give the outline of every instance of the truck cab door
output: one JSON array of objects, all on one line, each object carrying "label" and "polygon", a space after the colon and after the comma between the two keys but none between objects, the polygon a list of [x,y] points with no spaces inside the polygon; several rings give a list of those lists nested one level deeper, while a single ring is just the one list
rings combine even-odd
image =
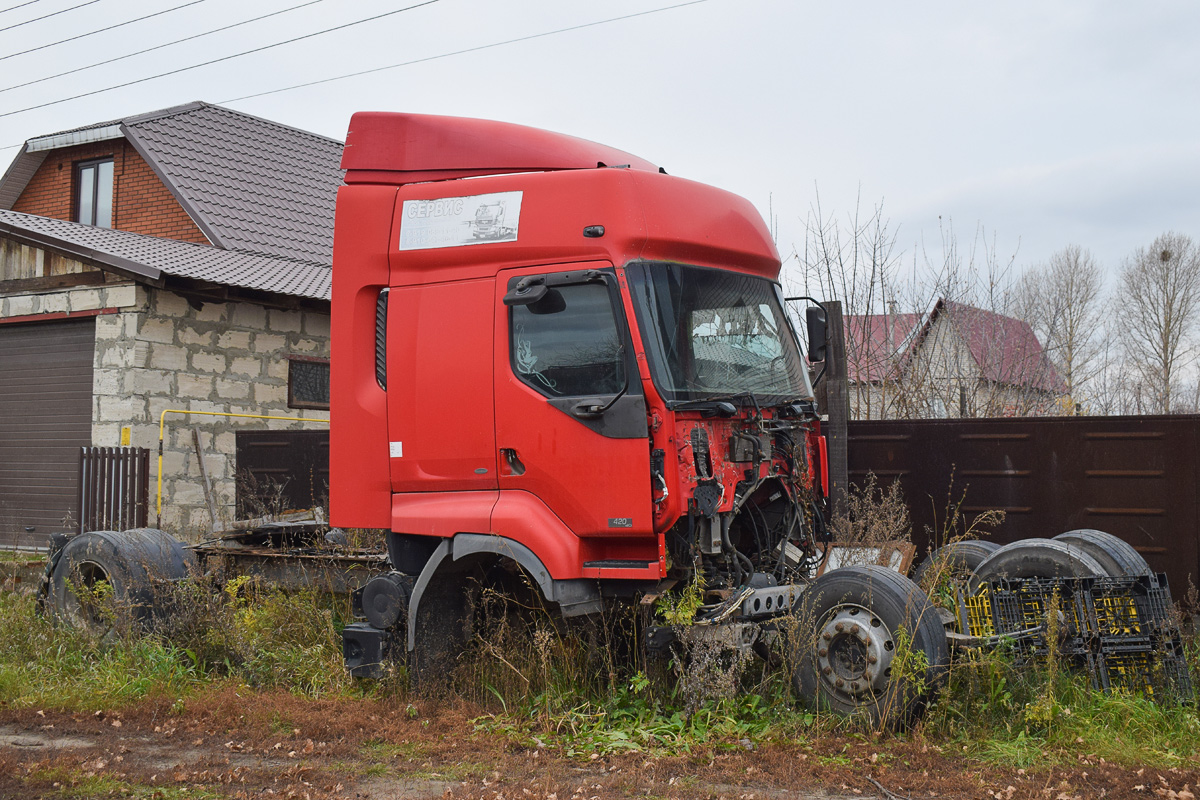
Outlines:
[{"label": "truck cab door", "polygon": [[496,436],[500,492],[529,492],[547,506],[572,532],[581,537],[653,536],[650,459],[645,402],[614,269],[606,262],[504,270],[497,276],[495,303]]}]

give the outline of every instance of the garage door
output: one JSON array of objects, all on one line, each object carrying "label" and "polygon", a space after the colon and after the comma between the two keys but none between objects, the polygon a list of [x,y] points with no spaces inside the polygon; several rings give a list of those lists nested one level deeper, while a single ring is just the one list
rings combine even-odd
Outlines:
[{"label": "garage door", "polygon": [[78,519],[78,476],[80,448],[91,444],[92,391],[95,320],[89,318],[42,323],[0,325],[0,546],[45,546],[49,533],[63,529],[64,518]]}]

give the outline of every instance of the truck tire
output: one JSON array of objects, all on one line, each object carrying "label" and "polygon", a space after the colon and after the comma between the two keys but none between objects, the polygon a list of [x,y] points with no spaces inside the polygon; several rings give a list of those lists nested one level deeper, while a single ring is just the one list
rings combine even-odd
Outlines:
[{"label": "truck tire", "polygon": [[1032,538],[1014,542],[1000,548],[978,565],[971,582],[973,588],[983,581],[997,579],[1084,577],[1103,577],[1109,575],[1104,566],[1081,548],[1068,543],[1046,539]]},{"label": "truck tire", "polygon": [[1059,534],[1054,540],[1078,547],[1101,563],[1111,577],[1138,577],[1152,573],[1148,564],[1142,556],[1128,543],[1109,533],[1092,529],[1078,529]]},{"label": "truck tire", "polygon": [[62,550],[49,581],[47,601],[56,620],[102,637],[111,633],[149,629],[168,610],[161,589],[165,582],[187,577],[195,572],[195,556],[177,540],[160,530],[146,528],[120,532],[104,531],[89,532],[73,537]]},{"label": "truck tire", "polygon": [[[923,591],[909,579],[881,566],[842,567],[820,576],[805,589],[798,613],[793,681],[798,694],[809,706],[864,720],[874,727],[897,728],[910,722],[923,708],[928,695],[940,684],[949,661],[948,646],[942,621]],[[895,664],[902,629],[907,632],[910,653],[918,657]]]},{"label": "truck tire", "polygon": [[436,573],[436,579],[429,583],[415,611],[415,630],[409,661],[409,673],[412,686],[422,693],[436,696],[455,688],[455,681],[464,658],[478,657],[481,644],[500,644],[497,634],[503,630],[514,631],[524,629],[540,616],[552,621],[560,619],[559,607],[545,601],[533,580],[515,561],[482,554],[453,564],[450,569]]},{"label": "truck tire", "polygon": [[912,581],[922,586],[924,577],[937,565],[944,565],[949,568],[973,573],[976,568],[989,556],[1001,547],[998,543],[978,540],[960,540],[951,542],[930,552],[913,573]]}]

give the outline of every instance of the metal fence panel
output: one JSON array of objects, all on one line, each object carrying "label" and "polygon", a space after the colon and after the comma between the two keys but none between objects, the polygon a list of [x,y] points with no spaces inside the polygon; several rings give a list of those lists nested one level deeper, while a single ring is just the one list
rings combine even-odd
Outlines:
[{"label": "metal fence panel", "polygon": [[82,447],[80,455],[79,479],[80,493],[79,505],[80,511],[79,532],[98,530],[125,530],[147,526],[148,511],[150,450],[145,448],[123,447]]},{"label": "metal fence panel", "polygon": [[1200,415],[1165,416],[853,421],[849,424],[849,474],[851,483],[861,485],[871,471],[883,486],[899,479],[912,515],[915,541],[922,550],[945,533],[948,505],[961,500],[961,509],[969,519],[988,509],[1004,510],[1006,519],[990,538],[1001,543],[1029,537],[1046,537],[1079,527],[1109,531],[1133,545],[1155,570],[1167,573],[1175,597],[1182,597],[1190,582],[1200,583],[1200,511],[1196,457]]}]

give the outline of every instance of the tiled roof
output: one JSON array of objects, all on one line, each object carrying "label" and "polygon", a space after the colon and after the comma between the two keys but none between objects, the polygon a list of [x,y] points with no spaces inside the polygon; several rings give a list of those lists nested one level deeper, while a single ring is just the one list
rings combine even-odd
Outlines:
[{"label": "tiled roof", "polygon": [[218,106],[197,103],[171,113],[146,114],[123,122],[128,140],[159,173],[214,244],[227,248],[296,259],[324,265],[331,265],[335,198],[343,174],[339,167],[343,147],[341,142]]},{"label": "tiled roof", "polygon": [[45,155],[36,148],[64,146],[55,139],[72,140],[71,135],[112,128],[105,136],[123,135],[156,172],[211,242],[219,248],[287,258],[327,267],[331,264],[335,198],[344,172],[339,168],[343,145],[336,140],[207,103],[191,103],[33,138],[0,180],[0,209],[11,207]]},{"label": "tiled roof", "polygon": [[845,319],[847,339],[847,369],[850,382],[877,382],[888,378],[897,379],[905,363],[922,344],[937,318],[942,316],[966,346],[985,380],[1012,386],[1026,386],[1046,392],[1065,393],[1066,386],[1046,355],[1031,327],[1025,321],[975,307],[940,299],[928,314],[848,315]]},{"label": "tiled roof", "polygon": [[1050,362],[1030,325],[1022,320],[948,300],[939,306],[966,345],[986,380],[1007,385],[1026,386],[1048,392],[1066,392],[1066,386]]},{"label": "tiled roof", "polygon": [[848,315],[845,319],[848,378],[852,382],[877,382],[893,376],[899,362],[898,355],[924,315],[912,313],[873,315]]},{"label": "tiled roof", "polygon": [[61,220],[0,210],[0,232],[32,243],[48,245],[69,255],[103,266],[109,266],[153,280],[165,275],[202,280],[225,285],[324,300],[330,299],[331,268],[290,258],[237,251],[117,230],[99,228]]}]

